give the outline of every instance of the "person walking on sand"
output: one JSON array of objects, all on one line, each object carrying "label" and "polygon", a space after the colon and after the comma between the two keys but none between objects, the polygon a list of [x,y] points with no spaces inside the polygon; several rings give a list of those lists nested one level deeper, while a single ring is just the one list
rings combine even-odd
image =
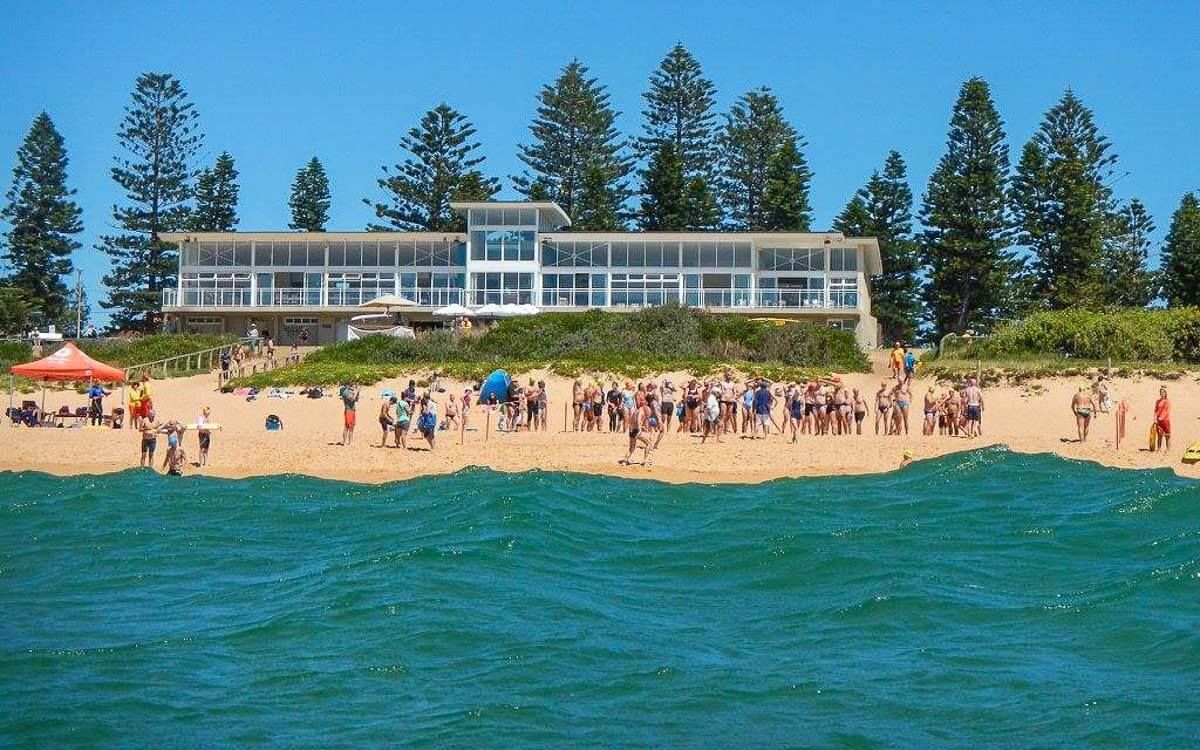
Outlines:
[{"label": "person walking on sand", "polygon": [[889,365],[892,372],[893,379],[899,381],[904,368],[904,350],[900,342],[896,341],[890,354],[890,358]]},{"label": "person walking on sand", "polygon": [[966,401],[966,429],[968,438],[982,436],[981,424],[984,405],[983,393],[976,379],[972,377],[968,381],[968,385],[964,392],[964,397]]},{"label": "person walking on sand", "polygon": [[342,401],[344,409],[343,431],[342,446],[348,446],[352,443],[356,420],[356,406],[360,396],[359,391],[355,385],[349,382],[344,382],[339,390],[339,396]]},{"label": "person walking on sand", "polygon": [[648,455],[651,448],[650,440],[653,427],[650,423],[652,412],[652,407],[644,404],[627,412],[627,423],[629,427],[628,435],[629,439],[627,452],[625,457],[620,463],[624,465],[630,465],[632,456],[639,444],[643,451],[643,465],[648,464]]},{"label": "person walking on sand", "polygon": [[1078,440],[1081,443],[1086,442],[1093,414],[1096,410],[1096,405],[1093,397],[1084,386],[1080,386],[1072,398],[1071,408],[1076,420]]},{"label": "person walking on sand", "polygon": [[1167,395],[1166,387],[1160,387],[1159,396],[1154,407],[1155,433],[1155,450],[1170,451],[1171,426],[1170,417],[1171,405]]}]

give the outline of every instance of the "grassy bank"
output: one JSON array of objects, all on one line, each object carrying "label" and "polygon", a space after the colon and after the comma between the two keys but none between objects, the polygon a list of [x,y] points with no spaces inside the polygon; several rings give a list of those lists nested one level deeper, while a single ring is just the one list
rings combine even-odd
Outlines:
[{"label": "grassy bank", "polygon": [[592,372],[637,378],[654,372],[685,371],[702,376],[729,366],[744,372],[756,372],[778,380],[818,373],[868,371],[870,366],[851,333],[806,323],[777,326],[732,315],[715,315],[670,305],[625,314],[593,310],[581,314],[553,313],[501,321],[482,336],[458,338],[438,331],[417,341],[376,337],[325,347],[299,364],[235,380],[229,387],[247,385],[259,387],[333,384],[349,380],[367,385],[389,377],[435,371],[457,378],[477,381],[498,367],[515,374],[544,369],[570,377]]},{"label": "grassy bank", "polygon": [[[76,341],[82,350],[95,359],[119,368],[124,368],[220,346],[237,340],[236,336],[222,336],[187,334],[159,334],[128,340],[111,339],[100,341]],[[0,366],[6,374],[12,365],[28,362],[34,359],[31,347],[23,342],[0,342]],[[19,392],[27,393],[42,389],[40,381],[16,378],[13,385]],[[197,374],[196,369],[171,369],[166,373],[166,377],[179,377]],[[46,342],[43,346],[43,354],[47,355],[57,350],[60,345],[56,342]],[[60,390],[77,386],[61,384],[52,387]],[[156,371],[156,377],[162,377],[162,371]]]},{"label": "grassy bank", "polygon": [[1102,371],[1117,377],[1139,373],[1165,379],[1174,379],[1200,364],[1200,308],[1180,308],[1168,310],[1129,309],[1109,311],[1068,310],[1036,314],[1024,320],[1001,325],[987,338],[948,340],[941,353],[931,352],[922,357],[923,370],[929,375],[953,377],[979,369],[986,380],[1029,379],[1041,377],[1090,375]]}]

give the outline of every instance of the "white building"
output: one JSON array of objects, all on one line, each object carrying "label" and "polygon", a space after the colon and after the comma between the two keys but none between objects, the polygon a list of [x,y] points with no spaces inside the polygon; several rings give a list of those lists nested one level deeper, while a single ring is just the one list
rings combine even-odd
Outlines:
[{"label": "white building", "polygon": [[289,342],[291,333],[306,327],[317,344],[345,339],[348,322],[361,304],[383,294],[398,294],[418,303],[404,314],[412,322],[433,320],[432,310],[448,304],[524,303],[546,310],[578,311],[592,308],[625,311],[672,302],[718,312],[777,318],[797,318],[854,331],[862,347],[877,345],[877,322],[871,314],[867,276],[882,272],[878,244],[874,238],[848,238],[840,233],[740,232],[565,232],[571,221],[558,205],[548,202],[453,203],[453,208],[467,219],[467,232],[251,232],[162,234],[161,239],[180,244],[178,286],[164,292],[163,311],[183,331],[242,332],[250,319]]}]

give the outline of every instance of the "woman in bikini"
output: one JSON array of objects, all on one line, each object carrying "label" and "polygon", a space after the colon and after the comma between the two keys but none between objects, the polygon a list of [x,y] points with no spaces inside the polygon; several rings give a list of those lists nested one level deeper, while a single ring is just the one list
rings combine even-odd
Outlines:
[{"label": "woman in bikini", "polygon": [[693,379],[688,384],[685,394],[685,404],[686,408],[685,417],[685,422],[681,424],[681,428],[693,433],[697,431],[697,411],[700,406],[700,391],[697,380]]}]

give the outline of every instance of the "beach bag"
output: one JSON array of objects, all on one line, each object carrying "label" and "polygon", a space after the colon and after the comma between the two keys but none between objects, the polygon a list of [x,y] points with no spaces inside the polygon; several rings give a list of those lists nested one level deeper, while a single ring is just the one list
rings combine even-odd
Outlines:
[{"label": "beach bag", "polygon": [[272,431],[281,430],[283,427],[282,421],[276,414],[271,414],[266,417],[265,424],[265,430]]}]

